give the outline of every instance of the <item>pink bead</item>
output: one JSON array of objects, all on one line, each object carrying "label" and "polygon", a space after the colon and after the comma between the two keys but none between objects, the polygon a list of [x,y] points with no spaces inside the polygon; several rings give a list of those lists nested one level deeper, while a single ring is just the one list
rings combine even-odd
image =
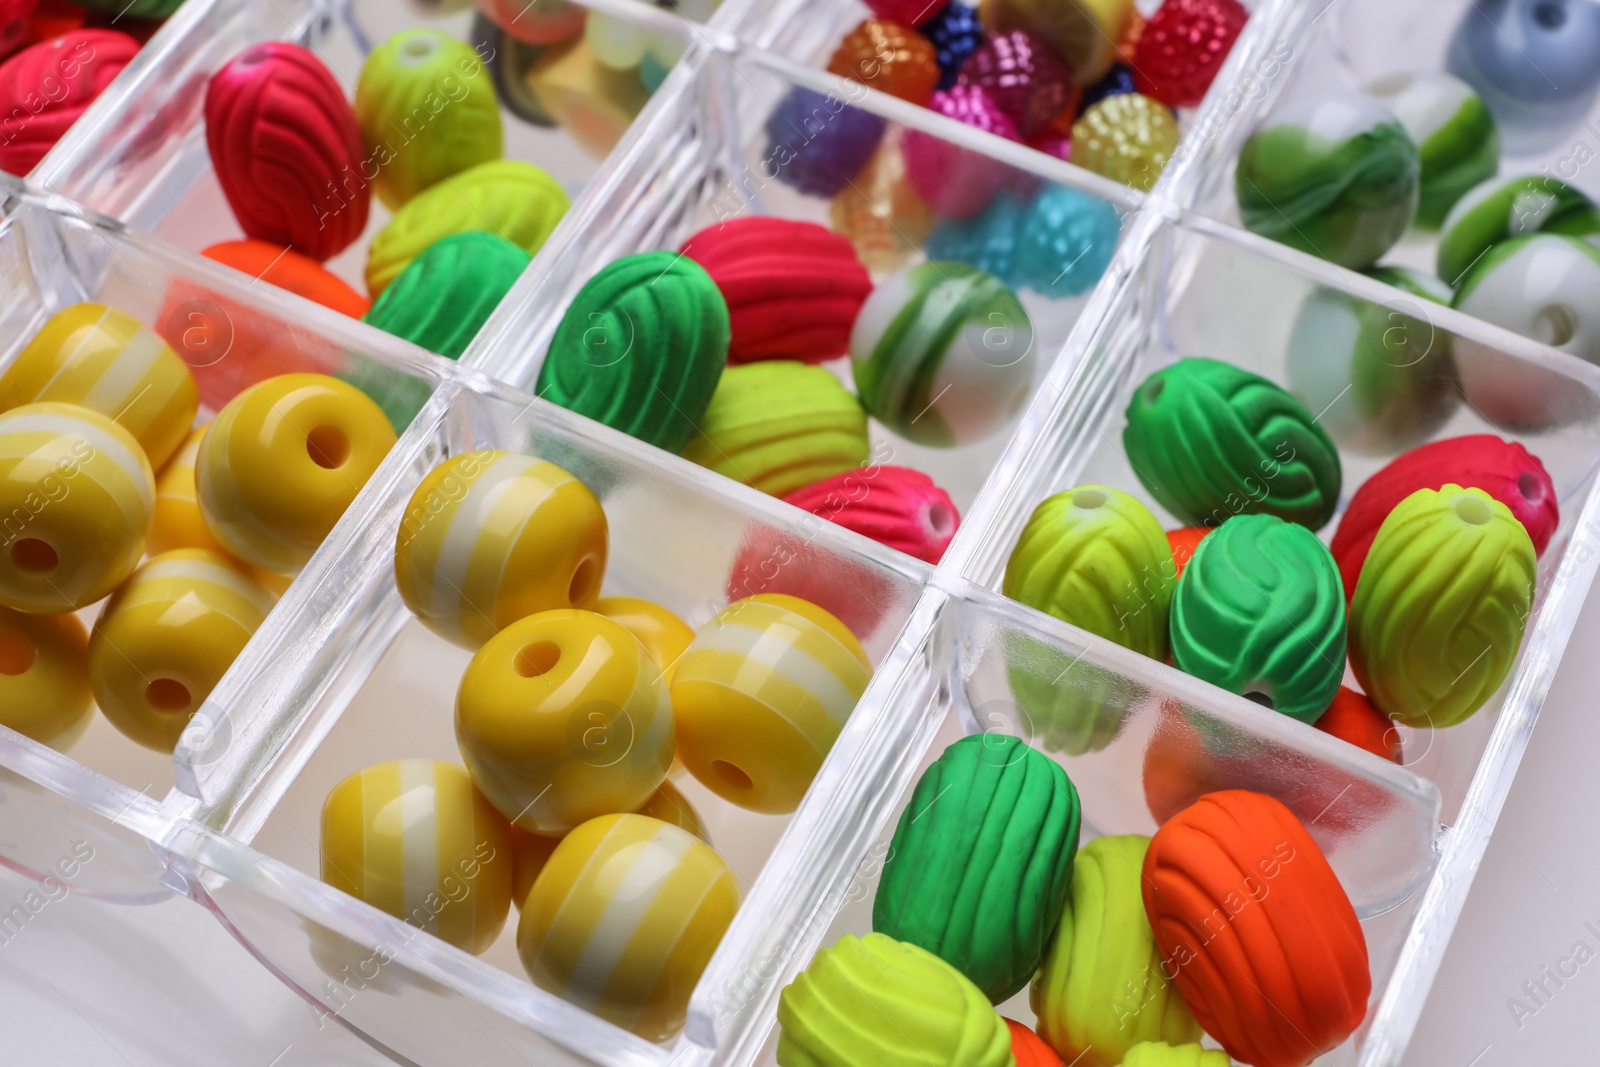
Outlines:
[{"label": "pink bead", "polygon": [[336,79],[312,53],[294,44],[272,42],[248,47],[212,77],[205,101],[208,146],[216,175],[242,229],[250,237],[292,247],[318,261],[325,261],[352,244],[366,228],[371,193],[369,179],[382,159],[365,160],[356,118]]},{"label": "pink bead", "polygon": [[949,0],[866,0],[866,5],[876,17],[909,26],[920,26],[931,20],[948,6]]},{"label": "pink bead", "polygon": [[130,36],[113,30],[79,29],[29,47],[0,65],[0,108],[4,108],[0,126],[0,168],[17,175],[27,175],[138,52],[140,45]]},{"label": "pink bead", "polygon": [[781,593],[807,600],[834,615],[862,641],[887,624],[897,627],[901,612],[910,609],[899,590],[883,570],[827,547],[814,537],[757,525],[745,534],[729,571],[724,593],[729,602],[762,593]]},{"label": "pink bead", "polygon": [[922,472],[894,466],[878,466],[845,472],[786,496],[786,501],[836,524],[930,563],[937,564],[958,528],[959,514],[949,495]]},{"label": "pink bead", "polygon": [[[966,219],[982,211],[1000,186],[1010,184],[1016,171],[1008,165],[919,130],[907,130],[902,147],[909,182],[935,212],[949,218]],[[1021,141],[1017,128],[981,87],[959,84],[947,91],[936,92],[928,106],[938,113],[1012,141]]]},{"label": "pink bead", "polygon": [[1013,30],[988,38],[969,58],[960,71],[958,84],[980,88],[1011,121],[1024,138],[1033,136],[1060,114],[1067,103],[1073,81],[1073,70],[1041,42],[1023,30]]}]

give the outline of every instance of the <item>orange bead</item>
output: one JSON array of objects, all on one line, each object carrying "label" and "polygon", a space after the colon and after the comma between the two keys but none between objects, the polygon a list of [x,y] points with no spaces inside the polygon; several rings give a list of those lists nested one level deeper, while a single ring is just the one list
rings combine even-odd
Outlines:
[{"label": "orange bead", "polygon": [[1032,1030],[1026,1026],[1008,1018],[1003,1019],[1010,1030],[1012,1041],[1012,1051],[1017,1067],[1061,1067],[1062,1060],[1049,1045]]},{"label": "orange bead", "polygon": [[1187,527],[1169,531],[1166,534],[1173,555],[1176,571],[1173,577],[1174,581],[1180,576],[1186,564],[1193,556],[1201,541],[1211,530],[1206,527]]},{"label": "orange bead", "polygon": [[937,86],[940,74],[935,48],[930,40],[913,29],[881,19],[867,19],[847,35],[834,54],[828,68],[829,72],[914,103],[927,103]]},{"label": "orange bead", "polygon": [[249,239],[218,243],[203,250],[201,255],[353,318],[360,318],[369,310],[371,302],[316,261],[305,255],[265,241]]},{"label": "orange bead", "polygon": [[1117,47],[1117,63],[1132,65],[1139,41],[1144,31],[1147,20],[1135,7],[1130,12],[1125,28]]},{"label": "orange bead", "polygon": [[1345,686],[1340,686],[1332,704],[1315,723],[1316,728],[1333,736],[1338,737],[1380,757],[1398,764],[1403,762],[1401,738],[1395,722],[1383,714],[1364,694]]}]

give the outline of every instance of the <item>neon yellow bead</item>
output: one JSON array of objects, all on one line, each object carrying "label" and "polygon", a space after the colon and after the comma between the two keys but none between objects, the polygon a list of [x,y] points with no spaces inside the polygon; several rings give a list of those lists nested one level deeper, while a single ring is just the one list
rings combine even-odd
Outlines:
[{"label": "neon yellow bead", "polygon": [[198,387],[188,367],[157,334],[131,316],[97,303],[81,303],[58,311],[29,343],[0,380],[0,410],[43,401],[81,405],[114,419],[134,436],[154,469],[161,467],[178,448],[193,422],[199,405]]},{"label": "neon yellow bead", "polygon": [[455,643],[475,650],[502,628],[528,615],[561,608],[593,608],[598,597],[607,561],[608,531],[605,515],[593,493],[580,481],[554,464],[516,453],[484,450],[459,454],[437,467],[422,481],[410,499],[396,538],[395,567],[397,584],[405,603],[430,630]]},{"label": "neon yellow bead", "polygon": [[197,711],[270,611],[275,598],[228,557],[198,549],[181,549],[150,558],[117,592],[102,611],[90,639],[90,674],[95,697],[108,721],[136,742],[159,751],[171,752],[193,713]]},{"label": "neon yellow bead", "polygon": [[513,859],[510,828],[476,788],[463,768],[440,761],[415,759],[376,764],[345,779],[330,792],[322,812],[321,877],[328,884],[468,952],[481,953],[493,943],[503,927],[510,906]]},{"label": "neon yellow bead", "polygon": [[694,631],[675,614],[658,604],[639,598],[614,596],[599,598],[593,610],[623,625],[644,647],[663,672],[664,680],[670,685],[676,663],[693,639]]},{"label": "neon yellow bead", "polygon": [[1109,97],[1086,110],[1072,126],[1070,161],[1091,171],[1141,190],[1150,190],[1155,184],[1178,145],[1179,130],[1171,111],[1161,104],[1136,92]]},{"label": "neon yellow bead", "polygon": [[664,1040],[682,1029],[690,995],[738,907],[740,893],[733,873],[715,850],[682,829],[645,816],[629,814],[595,818],[572,831],[555,850],[526,900],[517,932],[518,954],[535,984],[649,1040]]},{"label": "neon yellow bead", "polygon": [[871,662],[853,634],[831,614],[809,602],[782,594],[762,594],[731,604],[707,623],[679,661],[671,687],[680,759],[702,784],[731,802],[757,812],[780,814],[794,811],[871,678]]},{"label": "neon yellow bead", "polygon": [[94,707],[89,682],[87,630],[76,615],[32,615],[0,607],[0,723],[38,742],[63,751],[79,738],[92,720]]},{"label": "neon yellow bead", "polygon": [[381,409],[360,390],[329,376],[300,373],[273,377],[243,391],[224,407],[202,440],[197,463],[197,493],[207,526],[228,551],[251,564],[280,573],[294,573],[307,562],[396,441],[394,430]]},{"label": "neon yellow bead", "polygon": [[461,754],[475,781],[501,813],[529,832],[555,836],[599,815],[637,810],[663,782],[675,752],[672,705],[659,668],[625,627],[593,612],[561,608],[520,619],[490,639],[471,660],[459,687],[456,705],[456,734]]},{"label": "neon yellow bead", "polygon": [[153,510],[154,482],[145,454],[129,432],[105,416],[77,406],[41,402],[0,413],[0,580],[0,605],[32,613],[53,614],[80,609],[106,596],[132,572],[144,550]]}]

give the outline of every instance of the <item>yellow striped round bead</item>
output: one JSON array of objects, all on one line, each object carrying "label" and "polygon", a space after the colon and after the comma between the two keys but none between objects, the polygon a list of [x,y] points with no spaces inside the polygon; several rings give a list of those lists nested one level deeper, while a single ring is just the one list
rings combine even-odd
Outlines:
[{"label": "yellow striped round bead", "polygon": [[89,683],[87,630],[76,615],[32,615],[0,607],[0,723],[58,751],[66,749],[80,737],[92,719],[94,705]]},{"label": "yellow striped round bead", "polygon": [[598,817],[573,830],[555,849],[524,905],[517,933],[519,955],[537,985],[647,1039],[664,1041],[682,1029],[690,995],[739,905],[739,890],[733,872],[715,851],[685,830],[642,815],[629,814]]},{"label": "yellow striped round bead", "polygon": [[199,403],[198,387],[188,367],[157,334],[129,315],[97,303],[81,303],[55,313],[0,379],[0,410],[43,401],[77,404],[114,419],[134,436],[154,469],[162,466],[181,444],[195,417]]},{"label": "yellow striped round bead", "polygon": [[511,900],[512,848],[509,826],[480,793],[464,769],[441,761],[414,759],[376,764],[345,779],[331,791],[322,809],[321,876],[326,883],[459,948],[477,954],[490,947],[503,928]]},{"label": "yellow striped round bead", "polygon": [[732,603],[704,626],[678,664],[671,687],[680,759],[702,784],[731,802],[759,813],[780,814],[794,811],[871,678],[871,663],[857,639],[836,617],[807,601],[782,594],[762,594]]},{"label": "yellow striped round bead", "polygon": [[132,434],[102,414],[68,404],[42,403],[15,408],[0,415],[0,546],[0,604],[29,613],[52,614],[77,610],[105,597],[131,573],[143,553],[153,510],[154,486],[151,468]]},{"label": "yellow striped round bead", "polygon": [[379,407],[359,389],[326,375],[298,373],[270,378],[241,392],[223,408],[202,440],[197,461],[197,492],[203,515],[213,534],[230,553],[256,566],[280,573],[297,572],[309,559],[396,442],[394,429]]},{"label": "yellow striped round bead", "polygon": [[180,549],[150,558],[117,592],[102,611],[90,639],[90,675],[95,697],[107,719],[128,737],[152,749],[171,752],[193,713],[198,710],[270,611],[275,597],[228,557],[198,549]]},{"label": "yellow striped round bead", "polygon": [[396,538],[395,577],[404,602],[430,630],[455,643],[474,650],[511,622],[539,612],[564,608],[593,608],[599,595],[608,554],[608,524],[598,500],[581,481],[554,464],[516,453],[483,449],[455,456],[433,469],[412,494]]},{"label": "yellow striped round bead", "polygon": [[675,614],[658,604],[641,598],[613,596],[600,598],[594,605],[594,611],[619,623],[637,638],[663,672],[664,678],[670,686],[676,664],[694,638],[694,631]]},{"label": "yellow striped round bead", "polygon": [[674,753],[673,712],[659,668],[623,626],[590,611],[559,609],[523,618],[490,639],[471,660],[458,690],[455,722],[459,749],[474,780],[500,812],[527,831],[558,836],[596,815],[636,811],[664,781]]}]

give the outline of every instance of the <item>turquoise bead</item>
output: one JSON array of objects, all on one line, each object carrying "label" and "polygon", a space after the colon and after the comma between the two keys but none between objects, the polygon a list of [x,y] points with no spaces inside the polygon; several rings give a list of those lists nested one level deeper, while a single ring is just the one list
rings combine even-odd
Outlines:
[{"label": "turquoise bead", "polygon": [[1465,274],[1491,247],[1509,239],[1540,233],[1550,233],[1592,240],[1600,239],[1600,211],[1587,195],[1562,181],[1542,175],[1524,175],[1515,177],[1490,179],[1471,190],[1453,207],[1444,224],[1437,252],[1437,275],[1452,288],[1460,284]]},{"label": "turquoise bead", "polygon": [[1494,176],[1499,165],[1500,146],[1498,130],[1492,115],[1470,86],[1446,73],[1392,75],[1368,86],[1366,92],[1394,112],[1418,148],[1420,160],[1420,191],[1417,225],[1429,229],[1438,228],[1454,204],[1471,188]]}]

